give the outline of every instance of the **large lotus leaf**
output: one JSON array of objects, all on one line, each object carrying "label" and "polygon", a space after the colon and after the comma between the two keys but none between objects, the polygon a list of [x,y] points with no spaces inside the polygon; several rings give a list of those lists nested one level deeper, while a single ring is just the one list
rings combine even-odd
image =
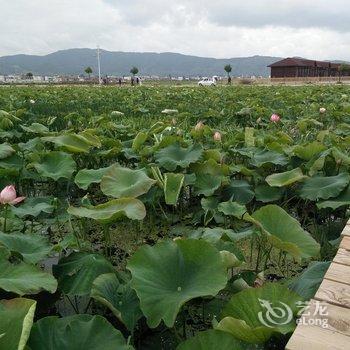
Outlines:
[{"label": "large lotus leaf", "polygon": [[110,273],[106,274],[102,274],[95,279],[92,286],[91,297],[97,300],[108,307],[120,321],[124,323],[131,332],[133,330],[137,322],[143,315],[140,309],[139,300],[134,290],[130,288],[130,284],[121,284],[114,273]]},{"label": "large lotus leaf", "polygon": [[197,333],[197,335],[179,344],[176,350],[247,350],[249,345],[239,340],[238,340],[228,333],[216,330],[209,330]]},{"label": "large lotus leaf", "polygon": [[23,350],[29,337],[30,332],[33,322],[34,314],[36,306],[36,301],[23,298],[17,298],[9,300],[0,300],[0,349],[9,350]]},{"label": "large lotus leaf", "polygon": [[79,217],[83,217],[92,219],[105,224],[113,223],[115,221],[121,218],[126,217],[133,220],[142,220],[146,214],[146,210],[144,204],[140,200],[132,198],[122,198],[118,199],[115,199],[99,205],[88,207],[69,207],[67,210],[69,214]]},{"label": "large lotus leaf", "polygon": [[232,180],[229,186],[225,187],[224,192],[224,196],[226,200],[229,200],[237,202],[244,205],[248,203],[253,199],[255,195],[250,185],[247,181],[243,180]]},{"label": "large lotus leaf", "polygon": [[218,175],[202,174],[198,174],[196,175],[196,179],[195,186],[194,184],[196,194],[202,194],[206,196],[210,196],[214,194],[214,193],[221,185],[222,180],[222,176],[221,175],[217,176]]},{"label": "large lotus leaf", "polygon": [[25,126],[21,125],[21,128],[25,131],[31,133],[38,134],[42,134],[49,133],[49,129],[45,126],[39,123],[34,123],[29,126]]},{"label": "large lotus leaf", "polygon": [[0,232],[0,245],[2,245],[12,252],[15,252],[20,254],[25,262],[31,263],[35,264],[43,259],[50,253],[51,249],[47,239],[42,236],[38,235],[24,234],[19,233],[17,234],[8,234]]},{"label": "large lotus leaf", "polygon": [[20,295],[35,294],[43,290],[53,293],[57,290],[57,282],[52,275],[43,271],[39,268],[33,265],[30,265],[23,262],[16,264],[12,264],[7,261],[1,260],[0,278],[0,289]]},{"label": "large lotus leaf", "polygon": [[217,329],[231,333],[236,338],[251,343],[262,343],[266,341],[276,332],[284,334],[290,333],[294,330],[296,323],[294,318],[299,310],[298,305],[302,300],[298,295],[288,290],[288,288],[277,283],[268,283],[260,288],[249,288],[234,294],[224,309],[222,315],[222,319],[216,327]]},{"label": "large lotus leaf", "polygon": [[42,318],[34,324],[30,336],[28,343],[30,349],[35,350],[131,350],[134,348],[127,344],[121,332],[113,327],[103,316],[96,315],[82,314],[61,318],[55,316]]},{"label": "large lotus leaf", "polygon": [[322,143],[315,141],[306,145],[297,145],[294,149],[294,154],[300,158],[307,161],[311,160],[314,157],[326,149],[326,148]]},{"label": "large lotus leaf", "polygon": [[155,158],[157,163],[164,168],[169,171],[174,171],[178,166],[182,168],[187,168],[190,164],[199,161],[203,153],[203,150],[201,146],[197,144],[186,148],[181,147],[178,143],[176,143],[162,149],[155,153]]},{"label": "large lotus leaf", "polygon": [[307,177],[303,175],[302,170],[299,168],[295,168],[295,169],[281,173],[278,173],[270,175],[266,177],[266,181],[270,186],[275,187],[280,187],[287,186],[296,182],[304,180]]},{"label": "large lotus leaf", "polygon": [[14,154],[4,159],[1,159],[0,162],[0,168],[15,170],[19,170],[23,168],[24,163],[23,158],[17,155],[18,154]]},{"label": "large lotus leaf", "polygon": [[349,206],[350,204],[350,187],[348,186],[339,196],[323,201],[318,202],[316,206],[320,209],[329,208],[335,210],[340,207],[345,206]]},{"label": "large lotus leaf", "polygon": [[86,137],[82,135],[72,134],[65,134],[63,135],[51,137],[44,137],[41,139],[45,142],[52,142],[57,146],[62,147],[68,151],[74,153],[89,153],[90,148],[96,145],[95,144],[95,143],[90,141],[89,138]]},{"label": "large lotus leaf", "polygon": [[119,198],[128,197],[135,198],[143,194],[148,192],[151,187],[156,183],[156,181],[148,177],[143,170],[135,170],[127,168],[121,167],[115,165],[102,177],[101,184],[101,189],[104,194],[115,198]]},{"label": "large lotus leaf", "polygon": [[308,268],[304,270],[302,274],[294,279],[289,284],[289,288],[299,295],[303,297],[305,300],[309,300],[313,298],[319,287],[322,281],[324,276],[330,265],[330,262],[312,262]]},{"label": "large lotus leaf", "polygon": [[346,187],[349,184],[350,178],[349,174],[345,173],[341,173],[336,176],[325,177],[317,176],[307,179],[304,183],[300,190],[300,196],[304,199],[315,200],[322,199],[326,199],[338,196]]},{"label": "large lotus leaf", "polygon": [[12,155],[16,151],[10,145],[6,143],[2,143],[1,145],[0,143],[0,159],[3,159],[8,157]]},{"label": "large lotus leaf", "polygon": [[190,168],[194,173],[199,174],[208,174],[218,176],[225,176],[229,175],[230,170],[228,166],[224,164],[221,164],[216,161],[215,160],[210,158],[202,163],[196,163],[192,164]]},{"label": "large lotus leaf", "polygon": [[142,246],[131,258],[128,263],[128,268],[132,274],[132,286],[135,290],[140,300],[141,309],[146,317],[150,327],[157,327],[163,318],[165,325],[172,328],[179,311],[183,304],[194,298],[202,296],[213,296],[226,286],[227,275],[219,253],[211,244],[203,240],[190,240],[181,240],[160,242],[153,246]]},{"label": "large lotus leaf", "polygon": [[288,159],[282,154],[275,151],[264,150],[259,152],[255,153],[251,159],[251,164],[257,167],[260,167],[266,164],[282,165],[286,165],[288,163]]},{"label": "large lotus leaf", "polygon": [[114,272],[114,268],[109,261],[105,259],[102,255],[85,252],[73,252],[68,256],[61,259],[58,264],[53,266],[53,273],[58,281],[59,289],[68,295],[86,295],[90,294],[93,282],[99,275]]},{"label": "large lotus leaf", "polygon": [[258,201],[265,203],[276,201],[282,198],[283,193],[283,189],[276,187],[271,187],[268,185],[258,185],[255,189],[255,196]]},{"label": "large lotus leaf", "polygon": [[70,178],[76,169],[76,164],[71,155],[63,152],[53,151],[42,157],[41,161],[37,163],[33,163],[33,165],[37,171],[41,176],[50,178],[56,181],[61,178]]},{"label": "large lotus leaf", "polygon": [[33,197],[31,198],[26,198],[26,199],[23,204],[19,206],[15,206],[11,207],[12,212],[17,216],[21,218],[28,216],[38,217],[41,213],[51,214],[54,210],[53,199],[53,197]]},{"label": "large lotus leaf", "polygon": [[252,222],[260,228],[268,237],[270,243],[280,250],[290,253],[295,259],[308,258],[317,256],[319,252],[320,248],[319,244],[314,240],[308,232],[303,229],[298,221],[292,217],[284,210],[280,207],[276,205],[266,205],[253,213],[251,217],[246,215],[247,220]]},{"label": "large lotus leaf", "polygon": [[164,177],[164,192],[165,200],[166,204],[171,205],[176,205],[178,201],[179,195],[184,182],[184,174],[166,173]]},{"label": "large lotus leaf", "polygon": [[85,190],[87,190],[89,186],[93,183],[100,183],[102,178],[111,168],[112,167],[104,167],[106,168],[94,169],[83,169],[79,171],[78,172],[75,177],[74,181],[77,185],[79,187]]},{"label": "large lotus leaf", "polygon": [[233,216],[239,219],[241,219],[246,212],[247,210],[245,206],[240,204],[236,202],[230,201],[226,201],[228,202],[221,202],[218,207],[218,211],[223,213],[224,214],[229,216]]}]

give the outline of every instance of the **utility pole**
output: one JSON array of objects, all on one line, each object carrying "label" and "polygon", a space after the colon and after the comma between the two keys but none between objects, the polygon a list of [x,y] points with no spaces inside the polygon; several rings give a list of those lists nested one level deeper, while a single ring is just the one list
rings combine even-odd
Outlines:
[{"label": "utility pole", "polygon": [[97,47],[97,53],[98,69],[98,74],[99,84],[101,84],[101,73],[100,58],[100,49],[98,45]]}]

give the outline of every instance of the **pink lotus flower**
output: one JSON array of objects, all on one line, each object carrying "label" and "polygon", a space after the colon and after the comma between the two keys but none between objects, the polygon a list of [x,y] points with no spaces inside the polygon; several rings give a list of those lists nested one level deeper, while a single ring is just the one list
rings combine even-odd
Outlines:
[{"label": "pink lotus flower", "polygon": [[214,141],[216,141],[220,142],[222,138],[221,135],[221,133],[217,131],[218,132],[215,132],[213,137]]},{"label": "pink lotus flower", "polygon": [[12,185],[8,186],[7,186],[1,191],[0,196],[0,204],[9,204],[13,205],[19,203],[25,199],[25,197],[17,197],[16,191],[14,186]]},{"label": "pink lotus flower", "polygon": [[272,114],[270,118],[270,121],[274,123],[275,123],[279,122],[281,118],[280,117],[280,116],[276,114]]}]

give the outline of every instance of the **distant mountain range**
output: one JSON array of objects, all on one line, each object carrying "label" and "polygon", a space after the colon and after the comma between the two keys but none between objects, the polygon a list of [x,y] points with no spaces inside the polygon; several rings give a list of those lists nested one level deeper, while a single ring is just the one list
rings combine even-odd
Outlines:
[{"label": "distant mountain range", "polygon": [[[101,50],[101,71],[102,75],[130,75],[130,69],[134,66],[139,67],[140,75],[177,76],[202,76],[225,75],[224,66],[231,63],[233,76],[268,76],[270,73],[267,67],[270,64],[281,59],[280,57],[260,56],[244,57],[225,59],[221,59],[201,57],[186,55],[175,53],[159,53],[145,52],[141,53],[133,52],[114,52]],[[58,51],[44,56],[30,55],[24,54],[0,57],[0,74],[21,74],[30,72],[36,75],[75,75],[84,74],[84,69],[89,66],[93,69],[93,74],[97,75],[97,53],[95,49],[81,48],[83,49],[70,49]]]}]

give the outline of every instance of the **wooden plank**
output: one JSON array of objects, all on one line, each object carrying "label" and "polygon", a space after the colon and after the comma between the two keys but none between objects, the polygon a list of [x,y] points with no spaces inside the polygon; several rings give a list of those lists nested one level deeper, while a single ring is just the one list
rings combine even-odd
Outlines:
[{"label": "wooden plank", "polygon": [[326,279],[350,285],[350,268],[347,266],[333,262],[331,264],[324,277]]},{"label": "wooden plank", "polygon": [[345,265],[350,266],[350,251],[346,250],[342,248],[339,248],[338,252],[333,261],[334,262]]},{"label": "wooden plank", "polygon": [[346,308],[350,308],[350,289],[349,285],[324,279],[321,284],[315,296],[315,299],[321,300],[337,305],[342,306]]},{"label": "wooden plank", "polygon": [[350,250],[350,236],[344,236],[340,244],[340,248],[347,249],[345,250]]},{"label": "wooden plank", "polygon": [[343,236],[349,236],[350,238],[350,222],[348,222],[344,228],[341,234]]},{"label": "wooden plank", "polygon": [[313,326],[299,325],[296,329],[288,343],[285,350],[344,350],[349,348],[350,341],[350,337],[339,333],[334,332],[330,330],[317,327]]},{"label": "wooden plank", "polygon": [[340,307],[324,302],[320,302],[316,300],[311,300],[308,307],[300,319],[301,322],[297,327],[286,347],[287,350],[302,350],[306,349],[311,350],[317,350],[346,349],[350,343],[350,313],[348,309]]}]

